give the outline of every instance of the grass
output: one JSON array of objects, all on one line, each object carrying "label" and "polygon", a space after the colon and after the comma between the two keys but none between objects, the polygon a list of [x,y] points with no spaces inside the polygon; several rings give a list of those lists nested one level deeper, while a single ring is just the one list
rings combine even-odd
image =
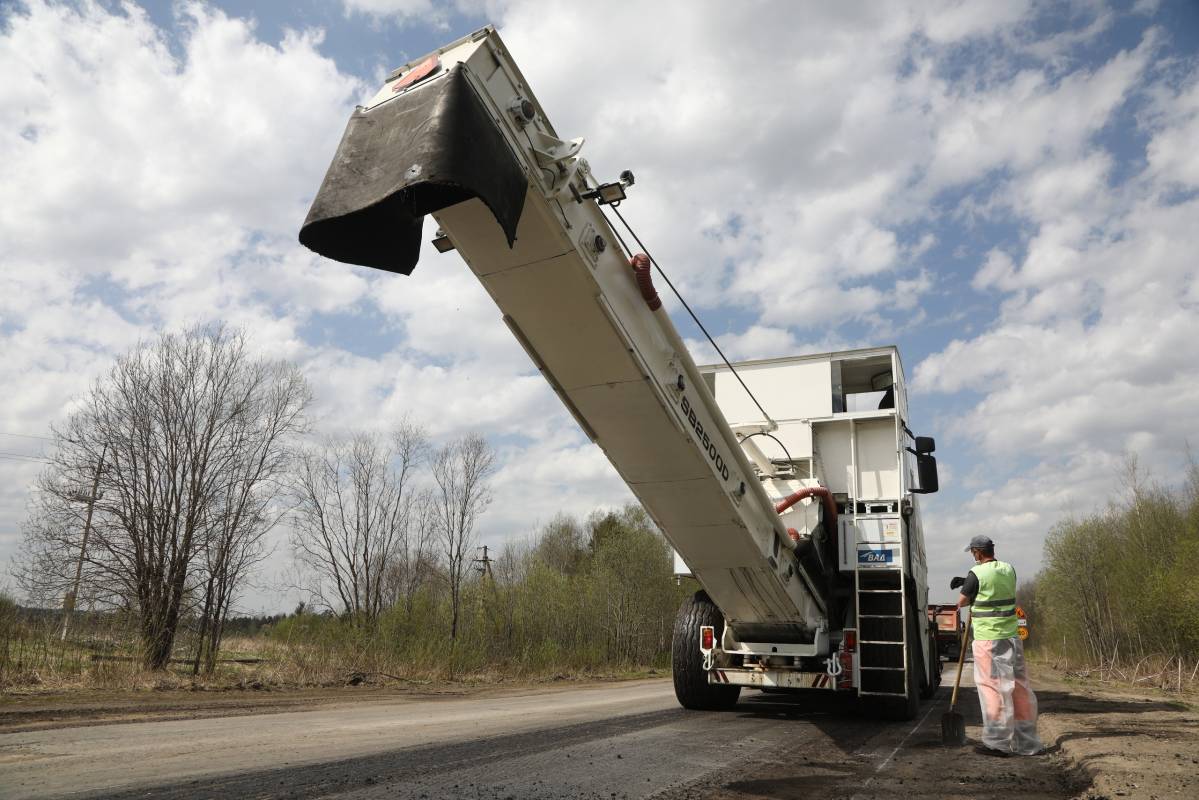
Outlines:
[{"label": "grass", "polygon": [[665,676],[663,665],[610,664],[578,665],[522,662],[516,657],[495,662],[479,658],[464,647],[452,656],[447,642],[436,642],[424,648],[396,648],[393,643],[363,635],[317,637],[313,640],[282,640],[269,636],[243,636],[226,638],[214,674],[193,676],[191,660],[193,642],[186,636],[177,645],[172,663],[165,670],[149,671],[142,666],[135,639],[123,631],[85,632],[62,643],[52,630],[0,630],[0,692],[9,696],[83,693],[99,690],[140,691],[267,691],[377,684],[401,686],[454,685],[470,686],[605,679],[620,680]]},{"label": "grass", "polygon": [[1028,657],[1034,669],[1047,669],[1058,675],[1064,683],[1082,686],[1091,685],[1109,688],[1132,689],[1165,695],[1199,697],[1199,661],[1189,662],[1176,657],[1156,655],[1126,662],[1096,664],[1074,660],[1055,652],[1039,649],[1029,651]]}]

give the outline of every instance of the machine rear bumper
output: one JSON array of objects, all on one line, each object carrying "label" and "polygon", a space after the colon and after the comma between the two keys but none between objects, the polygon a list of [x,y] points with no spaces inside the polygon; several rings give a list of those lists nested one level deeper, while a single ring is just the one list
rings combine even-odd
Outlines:
[{"label": "machine rear bumper", "polygon": [[711,670],[708,674],[709,684],[732,685],[764,689],[835,689],[839,688],[852,689],[853,687],[822,672],[805,672],[790,670],[762,670],[746,668],[717,668]]}]

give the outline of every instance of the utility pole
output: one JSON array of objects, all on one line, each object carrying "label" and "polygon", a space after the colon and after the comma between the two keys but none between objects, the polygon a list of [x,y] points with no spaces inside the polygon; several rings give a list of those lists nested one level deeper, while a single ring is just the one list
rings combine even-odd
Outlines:
[{"label": "utility pole", "polygon": [[65,641],[68,633],[70,617],[74,609],[81,580],[82,567],[85,557],[88,540],[90,534],[94,505],[97,499],[97,491],[107,447],[106,443],[103,448],[95,470],[91,492],[86,498],[87,508],[85,523],[77,566],[72,590],[68,592],[64,600],[64,613],[60,640]]},{"label": "utility pole", "polygon": [[482,545],[480,549],[482,550],[482,557],[474,559],[472,563],[479,565],[474,568],[479,572],[481,576],[485,576],[494,580],[491,568],[492,559],[488,556],[488,545]]},{"label": "utility pole", "polygon": [[[474,568],[483,577],[488,578],[486,582],[490,587],[494,603],[492,611],[487,614],[497,626],[502,625],[504,629],[504,641],[511,646],[513,631],[513,625],[510,613],[505,613],[491,566],[494,560],[490,557],[487,545],[483,545],[475,550],[482,550],[482,556],[473,560]],[[480,591],[479,598],[479,603],[481,611],[488,611],[484,593]],[[494,615],[495,611],[501,615],[501,619],[497,621]]]}]

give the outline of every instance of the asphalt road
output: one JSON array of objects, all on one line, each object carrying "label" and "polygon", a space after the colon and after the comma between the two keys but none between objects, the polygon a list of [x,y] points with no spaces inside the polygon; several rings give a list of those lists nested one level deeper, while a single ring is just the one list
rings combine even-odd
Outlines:
[{"label": "asphalt road", "polygon": [[[7,798],[91,797],[474,798],[692,798],[761,795],[752,782],[790,774],[787,786],[809,786],[820,797],[875,797],[908,750],[939,740],[939,719],[949,700],[946,688],[922,708],[916,722],[882,723],[853,713],[824,696],[792,698],[747,691],[735,711],[720,713],[687,712],[678,707],[669,681],[655,680],[578,688],[527,690],[500,696],[358,702],[301,712],[64,728],[0,735],[0,796]],[[1054,787],[1024,786],[1026,797],[1059,797]]]}]

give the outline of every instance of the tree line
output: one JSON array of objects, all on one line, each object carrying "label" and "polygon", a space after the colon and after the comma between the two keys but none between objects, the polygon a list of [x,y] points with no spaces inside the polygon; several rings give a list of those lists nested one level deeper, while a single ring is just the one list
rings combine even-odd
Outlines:
[{"label": "tree line", "polygon": [[1032,635],[1039,646],[1057,650],[1077,663],[1120,668],[1130,676],[1135,666],[1150,661],[1174,663],[1182,680],[1183,665],[1199,665],[1199,577],[1194,565],[1199,562],[1199,467],[1191,463],[1182,487],[1170,488],[1143,482],[1133,462],[1127,471],[1125,498],[1100,512],[1064,521],[1051,530],[1046,541],[1044,567],[1022,598],[1034,627]]},{"label": "tree line", "polygon": [[[410,677],[479,674],[494,670],[506,675],[606,670],[668,664],[674,616],[685,595],[695,591],[692,581],[674,581],[671,551],[640,505],[631,504],[618,510],[593,513],[582,519],[561,513],[525,537],[508,541],[496,551],[476,549],[459,590],[456,616],[445,559],[434,559],[414,589],[395,572],[382,611],[371,624],[352,624],[352,617],[303,608],[270,628],[272,642],[290,645],[279,656],[299,663],[293,674],[306,674],[310,680],[330,679],[334,674],[384,672]],[[447,635],[457,617],[457,638]]]},{"label": "tree line", "polygon": [[420,426],[402,421],[387,435],[362,433],[314,444],[307,414],[313,395],[295,365],[254,356],[241,332],[222,326],[205,326],[158,336],[120,357],[77,403],[65,422],[54,427],[54,449],[34,488],[16,572],[28,600],[39,605],[64,604],[64,637],[73,607],[118,610],[136,621],[144,666],[161,670],[171,659],[183,621],[196,625],[194,671],[213,671],[235,601],[268,551],[268,533],[287,520],[294,565],[291,585],[304,593],[310,607],[325,610],[350,627],[372,627],[387,610],[399,605],[411,612],[420,594],[436,581],[449,597],[448,639],[459,639],[464,587],[470,575],[479,518],[490,502],[495,453],[483,437],[472,433],[436,448]]}]

